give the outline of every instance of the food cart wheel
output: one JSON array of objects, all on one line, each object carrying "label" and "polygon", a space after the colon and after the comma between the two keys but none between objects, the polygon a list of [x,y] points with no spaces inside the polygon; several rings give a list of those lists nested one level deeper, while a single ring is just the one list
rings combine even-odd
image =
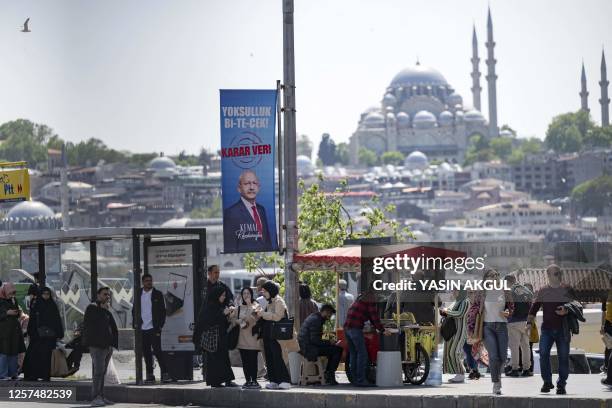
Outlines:
[{"label": "food cart wheel", "polygon": [[415,363],[408,363],[403,365],[403,369],[406,381],[414,385],[419,385],[424,383],[428,377],[430,366],[430,362],[428,354],[421,344],[416,344],[415,349]]}]

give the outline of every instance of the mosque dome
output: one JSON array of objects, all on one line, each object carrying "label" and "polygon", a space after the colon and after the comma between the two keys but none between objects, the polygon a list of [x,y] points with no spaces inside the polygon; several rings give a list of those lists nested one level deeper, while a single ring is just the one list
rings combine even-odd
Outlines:
[{"label": "mosque dome", "polygon": [[414,151],[408,155],[405,159],[404,163],[405,167],[411,170],[421,170],[425,169],[429,166],[429,162],[427,156],[423,153],[419,151]]},{"label": "mosque dome", "polygon": [[430,112],[425,110],[423,110],[416,113],[413,120],[415,127],[420,128],[427,128],[434,127],[436,123],[436,119],[434,115]]},{"label": "mosque dome", "polygon": [[448,96],[447,103],[450,106],[462,105],[463,103],[462,97],[458,94],[455,92],[452,93],[452,94]]},{"label": "mosque dome", "polygon": [[371,112],[369,113],[368,113],[364,120],[364,124],[367,126],[373,127],[382,126],[384,125],[385,119],[383,115],[379,112]]},{"label": "mosque dome", "polygon": [[453,114],[448,111],[444,111],[440,113],[439,117],[439,121],[441,125],[446,126],[451,125],[453,121]]},{"label": "mosque dome", "polygon": [[480,111],[473,109],[465,113],[465,114],[464,118],[466,122],[482,122],[482,123],[486,122],[486,120]]},{"label": "mosque dome", "polygon": [[383,99],[383,104],[386,106],[390,106],[395,105],[396,101],[397,101],[396,97],[392,94],[390,93],[386,93]]},{"label": "mosque dome", "polygon": [[398,125],[401,127],[409,127],[410,125],[410,115],[405,112],[399,112],[396,117],[397,119]]},{"label": "mosque dome", "polygon": [[162,157],[157,157],[150,161],[149,165],[148,167],[153,170],[162,170],[171,168],[175,168],[176,166],[175,162],[171,159],[169,157],[161,156]]},{"label": "mosque dome", "polygon": [[41,202],[35,201],[24,201],[17,204],[10,209],[6,215],[6,219],[14,218],[31,219],[35,218],[54,217],[55,215],[54,213],[48,206]]},{"label": "mosque dome", "polygon": [[427,85],[431,86],[436,85],[447,86],[448,84],[446,80],[438,70],[418,64],[412,67],[407,67],[395,75],[391,82],[391,87],[409,87],[419,85]]}]

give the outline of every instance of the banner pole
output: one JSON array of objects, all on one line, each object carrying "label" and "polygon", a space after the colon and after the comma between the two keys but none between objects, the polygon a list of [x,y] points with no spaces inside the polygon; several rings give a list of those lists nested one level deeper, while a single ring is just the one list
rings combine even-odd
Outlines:
[{"label": "banner pole", "polygon": [[281,92],[282,88],[281,81],[277,79],[276,83],[277,87],[277,149],[278,189],[278,223],[277,230],[278,228],[279,252],[282,255],[285,251],[285,239],[283,238],[284,218],[283,214],[284,204],[283,165],[283,149],[282,132],[281,115],[282,111],[281,102]]},{"label": "banner pole", "polygon": [[282,0],[283,22],[283,64],[284,130],[285,207],[286,235],[285,272],[285,297],[290,314],[294,316],[299,327],[297,279],[297,275],[292,266],[294,253],[298,248],[297,211],[297,180],[296,157],[296,136],[295,81],[294,30],[294,0]]}]

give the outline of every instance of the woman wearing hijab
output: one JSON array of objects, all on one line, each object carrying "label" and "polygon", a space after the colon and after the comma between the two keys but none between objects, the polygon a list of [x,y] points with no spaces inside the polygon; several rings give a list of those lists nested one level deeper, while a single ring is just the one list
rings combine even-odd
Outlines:
[{"label": "woman wearing hijab", "polygon": [[[267,389],[287,389],[291,388],[289,373],[285,364],[281,347],[279,341],[270,337],[270,330],[264,330],[264,338],[263,338],[266,363],[269,382],[266,386]],[[285,302],[279,295],[279,287],[272,281],[267,281],[262,288],[263,296],[268,301],[265,311],[259,311],[258,316],[262,317],[267,323],[280,320],[287,315],[287,308]]]},{"label": "woman wearing hijab", "polygon": [[454,383],[461,383],[465,381],[465,370],[463,364],[463,347],[467,338],[467,323],[466,318],[470,303],[465,290],[461,289],[453,292],[456,300],[450,309],[441,309],[440,314],[445,317],[454,319],[456,332],[451,339],[445,341],[444,348],[443,372],[450,374],[457,374],[448,381]]},{"label": "woman wearing hijab", "polygon": [[231,366],[229,355],[227,330],[229,326],[229,317],[232,309],[223,307],[226,299],[226,291],[224,286],[215,286],[207,296],[207,302],[200,312],[198,319],[196,338],[200,339],[201,333],[214,327],[218,327],[217,334],[218,332],[217,350],[214,352],[207,351],[205,354],[207,371],[206,382],[210,386],[215,388],[224,387],[223,382],[227,388],[237,386],[233,381],[235,378]]},{"label": "woman wearing hijab", "polygon": [[17,379],[18,371],[18,354],[25,351],[25,346],[19,318],[22,312],[15,299],[16,291],[15,286],[9,282],[5,282],[0,289],[0,380],[4,380]]},{"label": "woman wearing hijab", "polygon": [[253,331],[258,319],[256,313],[261,307],[254,298],[253,290],[249,287],[244,287],[241,291],[241,301],[237,309],[236,316],[236,320],[240,327],[237,347],[240,353],[246,382],[242,387],[246,389],[259,389],[261,387],[257,381],[258,363],[258,354],[262,349],[262,342]]},{"label": "woman wearing hijab", "polygon": [[32,307],[27,331],[30,340],[24,363],[24,379],[36,382],[39,378],[45,381],[50,381],[51,363],[52,352],[56,346],[56,341],[64,337],[64,331],[59,311],[57,305],[52,297],[52,292],[50,288],[45,287],[40,290],[40,295]]}]

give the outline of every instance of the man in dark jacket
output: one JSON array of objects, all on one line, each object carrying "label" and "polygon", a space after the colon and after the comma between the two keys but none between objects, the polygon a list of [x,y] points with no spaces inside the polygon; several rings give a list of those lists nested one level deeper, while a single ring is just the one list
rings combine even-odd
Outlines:
[{"label": "man in dark jacket", "polygon": [[325,322],[331,318],[336,312],[332,305],[326,304],[322,306],[320,311],[309,315],[303,323],[299,331],[298,340],[300,347],[300,353],[310,361],[316,361],[318,356],[326,356],[328,360],[325,375],[325,380],[328,385],[339,385],[335,377],[335,373],[340,361],[342,352],[342,348],[332,344],[328,341],[322,340],[323,326]]},{"label": "man in dark jacket", "polygon": [[133,320],[136,325],[140,325],[142,336],[142,348],[146,369],[146,383],[155,383],[155,378],[153,368],[153,354],[157,360],[160,368],[162,382],[170,382],[171,380],[164,361],[161,348],[161,334],[166,318],[166,308],[162,292],[153,287],[153,277],[149,274],[144,274],[141,279],[142,283],[142,287],[137,290],[136,296],[139,296],[141,300],[141,312],[139,317],[133,316]]},{"label": "man in dark jacket", "polygon": [[104,398],[104,379],[106,371],[112,355],[113,347],[118,349],[118,331],[117,326],[113,317],[109,310],[109,304],[111,297],[110,289],[106,287],[102,287],[98,289],[96,303],[88,306],[85,312],[84,323],[83,344],[89,348],[92,361],[92,399],[91,407],[97,407],[104,406],[110,402]]}]

